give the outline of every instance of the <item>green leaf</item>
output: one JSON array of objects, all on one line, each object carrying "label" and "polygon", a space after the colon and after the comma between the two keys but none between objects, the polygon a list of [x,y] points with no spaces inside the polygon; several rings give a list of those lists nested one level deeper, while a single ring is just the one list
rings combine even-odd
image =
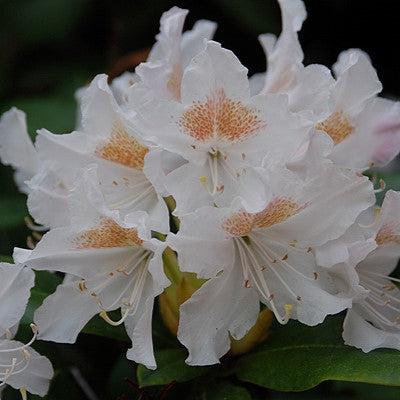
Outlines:
[{"label": "green leaf", "polygon": [[127,383],[126,378],[135,383],[136,379],[135,373],[136,367],[136,364],[129,360],[124,355],[120,357],[114,365],[110,374],[107,386],[107,392],[108,398],[116,399],[120,396],[129,394],[129,400],[137,399],[140,395],[136,393],[133,394],[132,387]]},{"label": "green leaf", "polygon": [[217,381],[215,384],[204,386],[205,390],[201,398],[205,400],[251,400],[251,397],[248,391],[243,387],[238,386],[234,385],[228,381],[224,382]]},{"label": "green leaf", "polygon": [[13,263],[13,258],[10,256],[4,255],[0,255],[0,262],[11,263]]},{"label": "green leaf", "polygon": [[273,329],[267,341],[252,353],[245,356],[238,360],[235,370],[237,377],[241,380],[271,389],[283,391],[302,391],[313,387],[326,380],[333,380],[370,383],[395,386],[400,386],[400,376],[399,372],[400,358],[400,352],[394,350],[384,349],[376,350],[366,354],[356,348],[344,345],[341,335],[342,329],[342,318],[338,316],[328,318],[323,324],[313,327],[309,327],[293,321],[285,326],[280,326]]},{"label": "green leaf", "polygon": [[212,369],[209,367],[192,367],[185,364],[185,359],[187,355],[185,351],[180,349],[167,349],[165,350],[156,351],[157,370],[150,370],[140,364],[138,367],[137,376],[140,387],[163,385],[169,384],[173,381],[180,382],[185,382],[206,374]]}]

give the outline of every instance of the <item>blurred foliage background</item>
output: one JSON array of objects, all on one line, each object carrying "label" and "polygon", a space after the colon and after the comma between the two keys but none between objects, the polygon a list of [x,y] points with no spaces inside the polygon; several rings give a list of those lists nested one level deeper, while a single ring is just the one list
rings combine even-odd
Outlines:
[{"label": "blurred foliage background", "polygon": [[[174,5],[190,9],[187,26],[191,26],[196,19],[204,18],[216,21],[219,25],[215,38],[228,48],[233,50],[252,73],[265,70],[265,60],[256,35],[266,32],[280,33],[280,12],[275,0],[207,0],[197,1],[141,0],[0,0],[0,114],[15,105],[27,113],[30,134],[34,136],[36,129],[44,127],[54,132],[62,133],[72,130],[75,124],[75,90],[89,82],[96,74],[102,72],[121,73],[121,63],[127,68],[138,55],[153,44],[161,13]],[[400,93],[400,72],[398,18],[394,0],[371,1],[353,0],[305,0],[308,16],[300,35],[307,64],[315,62],[332,65],[340,51],[352,47],[362,48],[369,53],[383,83],[385,96],[398,97]],[[114,399],[126,392],[128,399],[140,398],[132,385],[124,383],[125,376],[134,380],[133,365],[119,358],[126,346],[113,341],[82,335],[76,347],[57,345],[47,349],[45,344],[41,344],[45,352],[59,359],[58,365],[62,372],[56,376],[58,384],[53,386],[49,399],[91,399],[79,386],[70,368],[77,365],[99,397]],[[11,168],[0,166],[0,253],[4,259],[10,255],[15,245],[24,246],[29,232],[22,221],[26,214],[25,197],[17,192],[13,182]],[[400,399],[400,391],[395,388],[327,382],[312,391],[297,395],[280,393],[251,388],[252,398],[355,399]],[[394,170],[383,172],[390,187],[400,189],[400,177]],[[161,398],[159,394],[151,393],[141,398]]]}]

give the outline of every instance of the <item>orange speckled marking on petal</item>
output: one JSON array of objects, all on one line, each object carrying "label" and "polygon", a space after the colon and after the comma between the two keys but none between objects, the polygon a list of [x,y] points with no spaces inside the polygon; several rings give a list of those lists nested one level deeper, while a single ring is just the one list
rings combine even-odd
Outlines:
[{"label": "orange speckled marking on petal", "polygon": [[141,144],[133,137],[129,135],[122,123],[116,122],[114,125],[110,140],[104,144],[100,145],[95,152],[98,157],[135,169],[142,170],[144,165],[144,158],[149,150],[147,147]]},{"label": "orange speckled marking on petal", "polygon": [[382,227],[379,231],[376,237],[376,241],[379,246],[384,244],[393,243],[400,244],[400,235],[395,232],[395,230],[398,225],[399,224],[387,224]]},{"label": "orange speckled marking on petal", "polygon": [[284,221],[297,213],[304,208],[304,206],[300,206],[295,202],[286,198],[280,197],[271,201],[264,210],[257,213],[249,213],[243,210],[235,213],[224,221],[222,227],[226,232],[234,236],[246,236],[251,232],[254,227],[263,228],[267,228]]},{"label": "orange speckled marking on petal", "polygon": [[78,249],[92,249],[109,248],[133,246],[140,246],[143,244],[143,240],[139,238],[137,230],[133,228],[125,228],[120,226],[113,219],[104,219],[99,226],[85,231],[74,239],[74,243]]},{"label": "orange speckled marking on petal", "polygon": [[262,228],[266,228],[284,221],[295,214],[300,211],[303,207],[298,205],[297,203],[291,200],[286,198],[281,197],[275,199],[270,202],[264,210],[258,213],[254,214],[255,218],[255,226]]},{"label": "orange speckled marking on petal", "polygon": [[331,137],[335,144],[338,144],[344,140],[354,131],[354,127],[351,124],[347,117],[341,112],[335,112],[326,119],[316,125],[316,129],[324,131],[326,133]]},{"label": "orange speckled marking on petal", "polygon": [[244,211],[240,211],[235,213],[223,221],[222,227],[225,231],[233,236],[247,236],[251,231],[254,225],[254,214],[249,213]]},{"label": "orange speckled marking on petal", "polygon": [[254,133],[267,125],[264,121],[259,118],[257,110],[251,108],[238,101],[233,100],[226,97],[224,90],[220,89],[210,96],[203,102],[196,102],[183,114],[178,123],[182,131],[187,134],[200,141],[205,141],[214,137],[233,141],[242,139]]},{"label": "orange speckled marking on petal", "polygon": [[175,64],[169,77],[167,84],[167,88],[172,95],[175,101],[180,101],[181,97],[181,91],[182,69],[180,65],[180,64]]}]

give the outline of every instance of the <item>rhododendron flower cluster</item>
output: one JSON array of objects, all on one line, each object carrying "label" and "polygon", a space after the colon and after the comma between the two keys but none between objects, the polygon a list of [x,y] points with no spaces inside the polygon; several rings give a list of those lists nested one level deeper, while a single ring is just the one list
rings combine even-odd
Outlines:
[{"label": "rhododendron flower cluster", "polygon": [[[34,324],[38,339],[72,344],[85,325],[97,313],[110,325],[124,325],[133,344],[126,357],[152,369],[156,368],[152,339],[152,317],[155,300],[174,282],[162,261],[166,251],[177,255],[176,274],[195,273],[199,280],[196,288],[180,306],[177,338],[188,349],[188,365],[216,364],[230,350],[231,338],[241,340],[254,325],[262,309],[268,309],[282,325],[293,319],[311,326],[322,323],[327,316],[347,310],[343,333],[345,342],[366,352],[379,347],[400,348],[400,293],[392,274],[400,255],[400,193],[389,190],[380,209],[376,204],[376,192],[384,191],[363,174],[371,167],[387,165],[400,152],[400,104],[378,96],[382,88],[368,55],[355,48],[341,53],[332,70],[320,64],[303,65],[303,54],[297,35],[307,14],[302,0],[279,0],[282,16],[282,32],[278,38],[268,34],[259,36],[267,58],[268,71],[251,77],[234,53],[211,39],[217,26],[211,21],[198,21],[190,31],[182,32],[187,11],[175,7],[162,15],[159,33],[147,61],[110,83],[106,75],[97,75],[87,87],[79,90],[80,119],[74,132],[65,135],[39,129],[34,145],[29,139],[24,113],[13,108],[2,116],[0,126],[0,155],[3,163],[15,167],[17,185],[28,196],[28,209],[35,222],[30,227],[45,234],[31,249],[14,249],[15,266],[2,266],[0,296],[9,300],[0,304],[0,339],[20,318],[21,304],[10,299],[26,298],[32,284],[32,269],[65,273],[65,279],[34,313]],[[33,351],[6,338],[0,340],[0,380],[42,395],[45,379],[50,377],[50,367]],[[41,376],[15,375],[27,361],[44,364]],[[26,282],[17,283],[15,275],[26,275]],[[17,382],[25,376],[27,382],[22,386]],[[109,312],[120,310],[119,318]]]}]

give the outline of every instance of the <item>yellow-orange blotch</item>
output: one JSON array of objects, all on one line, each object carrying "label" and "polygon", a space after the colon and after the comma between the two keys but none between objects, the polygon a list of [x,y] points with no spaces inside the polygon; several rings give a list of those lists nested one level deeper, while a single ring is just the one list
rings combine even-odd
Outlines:
[{"label": "yellow-orange blotch", "polygon": [[112,133],[109,141],[99,146],[96,150],[96,155],[101,158],[135,169],[142,170],[144,165],[144,158],[148,152],[148,148],[140,143],[126,131],[125,127],[120,122],[116,122],[113,127]]},{"label": "yellow-orange blotch", "polygon": [[376,242],[379,246],[384,244],[393,243],[400,244],[400,235],[398,235],[395,231],[395,227],[388,225],[384,225],[379,231],[376,237]]},{"label": "yellow-orange blotch", "polygon": [[230,234],[234,236],[247,236],[255,227],[262,228],[266,228],[282,222],[299,212],[303,207],[294,202],[293,200],[282,197],[278,197],[271,201],[264,210],[257,213],[249,213],[242,210],[232,215],[223,222],[223,229]]},{"label": "yellow-orange blotch", "polygon": [[77,249],[90,249],[111,248],[133,246],[142,246],[143,240],[139,238],[137,230],[134,228],[124,228],[117,224],[114,220],[106,218],[102,220],[99,226],[85,231],[77,236],[74,240]]},{"label": "yellow-orange blotch", "polygon": [[203,102],[196,102],[183,114],[178,123],[182,131],[187,134],[200,141],[204,141],[213,138],[223,139],[233,141],[242,139],[249,136],[262,128],[267,124],[259,118],[257,110],[251,108],[238,101],[233,100],[228,98],[222,88],[210,96]]},{"label": "yellow-orange blotch", "polygon": [[354,131],[354,127],[351,124],[347,117],[341,112],[335,112],[327,118],[321,122],[316,125],[316,129],[323,131],[329,135],[332,139],[335,144],[338,144],[347,138]]}]

